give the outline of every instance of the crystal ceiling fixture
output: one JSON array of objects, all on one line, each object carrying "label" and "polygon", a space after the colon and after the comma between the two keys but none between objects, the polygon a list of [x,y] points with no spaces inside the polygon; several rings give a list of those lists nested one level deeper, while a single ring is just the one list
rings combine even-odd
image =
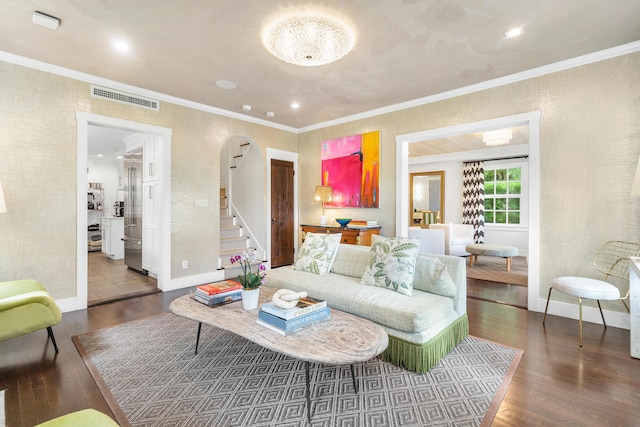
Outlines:
[{"label": "crystal ceiling fixture", "polygon": [[483,134],[483,142],[488,146],[499,146],[508,144],[512,138],[512,131],[509,129],[497,129],[499,130],[488,131]]},{"label": "crystal ceiling fixture", "polygon": [[355,43],[355,33],[351,27],[341,20],[323,13],[313,12],[300,12],[279,17],[270,22],[264,29],[262,35],[262,40],[266,49],[277,58],[288,63],[301,66],[316,66],[328,64],[338,60],[350,52]]}]

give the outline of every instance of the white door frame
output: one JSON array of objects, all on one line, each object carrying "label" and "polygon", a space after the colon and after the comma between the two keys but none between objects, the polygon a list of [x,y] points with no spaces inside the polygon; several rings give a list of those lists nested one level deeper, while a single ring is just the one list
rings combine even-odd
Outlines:
[{"label": "white door frame", "polygon": [[87,170],[88,166],[88,129],[89,125],[118,128],[134,132],[154,135],[162,160],[162,168],[159,181],[160,209],[158,241],[158,288],[164,290],[170,286],[171,268],[171,236],[170,229],[171,219],[170,215],[171,209],[171,147],[172,129],[83,112],[76,112],[77,124],[77,248],[76,297],[56,301],[64,312],[83,309],[87,308],[88,286],[87,220],[86,203],[86,193],[88,186]]},{"label": "white door frame", "polygon": [[448,127],[417,132],[396,136],[396,218],[398,235],[407,235],[409,224],[409,186],[408,145],[412,143],[433,139],[437,139],[501,128],[528,125],[529,139],[529,240],[528,259],[528,310],[540,312],[542,307],[540,303],[539,292],[540,232],[540,111],[526,113]]}]

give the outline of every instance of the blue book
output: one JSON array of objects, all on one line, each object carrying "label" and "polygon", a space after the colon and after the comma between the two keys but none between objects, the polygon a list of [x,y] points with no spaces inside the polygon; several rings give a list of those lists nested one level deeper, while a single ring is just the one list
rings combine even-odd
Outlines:
[{"label": "blue book", "polygon": [[305,326],[311,323],[326,320],[330,317],[330,307],[325,307],[323,308],[289,320],[286,320],[261,310],[258,312],[258,319],[285,332],[289,332]]}]

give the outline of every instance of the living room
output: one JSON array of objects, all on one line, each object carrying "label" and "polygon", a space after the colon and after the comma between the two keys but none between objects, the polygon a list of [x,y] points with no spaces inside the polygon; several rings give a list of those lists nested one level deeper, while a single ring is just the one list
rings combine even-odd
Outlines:
[{"label": "living room", "polygon": [[[402,235],[408,211],[408,188],[399,177],[400,161],[398,136],[488,122],[534,113],[538,120],[529,144],[530,184],[539,198],[530,205],[529,246],[530,279],[528,312],[507,315],[505,322],[524,316],[539,327],[551,280],[563,274],[590,274],[593,255],[605,240],[637,240],[640,235],[640,201],[628,197],[640,153],[638,138],[637,89],[640,85],[640,46],[636,29],[633,38],[521,73],[488,80],[461,90],[458,86],[407,104],[388,102],[396,107],[332,118],[299,126],[282,125],[236,111],[229,112],[176,96],[102,76],[97,69],[82,71],[20,53],[19,47],[6,36],[0,38],[1,111],[4,131],[0,141],[0,178],[8,210],[0,219],[0,281],[34,278],[43,282],[69,318],[81,317],[86,310],[86,261],[79,257],[78,231],[83,229],[78,204],[86,201],[86,177],[77,122],[136,127],[162,135],[169,174],[162,183],[165,216],[161,225],[162,249],[158,285],[165,293],[220,278],[218,269],[220,230],[219,200],[221,152],[227,140],[239,134],[254,141],[264,153],[297,157],[298,223],[316,223],[322,208],[311,197],[322,176],[319,155],[322,141],[372,130],[380,130],[380,204],[378,209],[340,209],[340,215],[377,220],[384,236]],[[90,96],[91,84],[161,99],[158,112]],[[629,336],[629,316],[621,305],[603,305],[609,326],[605,342],[611,335],[620,337],[616,344],[621,353]],[[577,303],[574,298],[555,294],[548,312],[567,321],[566,337],[576,339]],[[6,28],[29,27],[34,4],[2,6]],[[585,320],[601,324],[596,305],[585,306]],[[612,33],[627,20],[615,15],[608,30]],[[637,6],[627,4],[627,17],[637,17]],[[589,362],[576,349],[574,356],[581,367]],[[41,33],[40,43],[53,43],[51,33]],[[208,200],[208,207],[195,208],[193,200]],[[13,341],[0,343],[0,350],[5,353]],[[629,376],[634,376],[638,366],[629,364]],[[630,419],[637,421],[637,410],[630,408]],[[42,352],[41,341],[28,342]],[[483,305],[486,314],[499,310]],[[579,381],[579,372],[565,381]],[[591,325],[596,336],[602,325]],[[184,270],[182,260],[188,260],[188,268]],[[548,329],[548,337],[558,330]]]}]

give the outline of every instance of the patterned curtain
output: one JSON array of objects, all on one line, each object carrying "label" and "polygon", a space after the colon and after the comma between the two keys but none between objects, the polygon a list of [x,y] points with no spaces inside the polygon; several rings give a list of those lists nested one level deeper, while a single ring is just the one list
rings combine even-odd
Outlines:
[{"label": "patterned curtain", "polygon": [[475,243],[484,243],[484,162],[478,161],[474,162],[467,162],[463,163],[463,224],[470,224],[474,226],[474,239]]}]

